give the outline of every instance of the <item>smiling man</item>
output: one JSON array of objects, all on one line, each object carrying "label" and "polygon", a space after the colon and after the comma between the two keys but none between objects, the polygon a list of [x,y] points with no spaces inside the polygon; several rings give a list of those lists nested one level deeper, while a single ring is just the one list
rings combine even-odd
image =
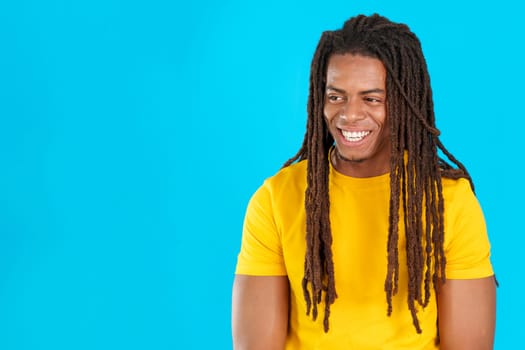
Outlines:
[{"label": "smiling man", "polygon": [[[312,60],[306,136],[301,148],[276,175],[266,180],[248,204],[233,290],[232,324],[235,349],[492,349],[495,318],[495,282],[490,261],[490,248],[482,212],[474,194],[472,182],[466,168],[449,153],[440,141],[435,124],[430,80],[419,41],[406,25],[394,23],[379,15],[360,16],[349,19],[341,30],[324,32]],[[449,161],[437,156],[439,148]]]},{"label": "smiling man", "polygon": [[334,154],[332,163],[337,170],[346,175],[361,178],[384,174],[389,172],[390,148],[389,130],[386,115],[386,71],[381,61],[375,58],[350,53],[334,55],[329,59],[325,97],[324,112],[327,127],[335,142]]}]

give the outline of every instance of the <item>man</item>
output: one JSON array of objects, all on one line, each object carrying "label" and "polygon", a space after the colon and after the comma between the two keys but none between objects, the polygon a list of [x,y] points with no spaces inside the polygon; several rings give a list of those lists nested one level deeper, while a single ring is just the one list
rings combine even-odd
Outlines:
[{"label": "man", "polygon": [[[379,15],[360,16],[349,19],[342,29],[323,33],[312,61],[306,135],[300,150],[276,175],[264,182],[248,204],[233,290],[232,324],[235,349],[492,349],[495,319],[495,281],[489,257],[490,249],[482,212],[474,195],[472,182],[465,167],[449,153],[440,141],[435,124],[430,80],[419,40],[406,25],[394,23]],[[453,165],[438,157],[439,149]]]}]

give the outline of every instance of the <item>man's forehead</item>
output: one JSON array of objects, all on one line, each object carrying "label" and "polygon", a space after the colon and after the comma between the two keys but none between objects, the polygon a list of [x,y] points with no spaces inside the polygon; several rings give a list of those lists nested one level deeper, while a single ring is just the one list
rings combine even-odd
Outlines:
[{"label": "man's forehead", "polygon": [[385,90],[386,71],[382,62],[377,59],[368,57],[351,55],[339,55],[332,58],[328,65],[326,75],[326,89],[331,88],[335,90],[346,90],[349,88],[355,89],[355,88],[367,90]]}]

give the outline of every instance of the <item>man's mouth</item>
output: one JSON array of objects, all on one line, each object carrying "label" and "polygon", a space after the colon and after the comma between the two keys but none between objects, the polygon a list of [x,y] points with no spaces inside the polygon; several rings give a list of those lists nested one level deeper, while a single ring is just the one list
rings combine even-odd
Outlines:
[{"label": "man's mouth", "polygon": [[349,131],[341,130],[342,134],[344,137],[346,141],[352,142],[356,142],[360,141],[370,134],[370,131]]}]

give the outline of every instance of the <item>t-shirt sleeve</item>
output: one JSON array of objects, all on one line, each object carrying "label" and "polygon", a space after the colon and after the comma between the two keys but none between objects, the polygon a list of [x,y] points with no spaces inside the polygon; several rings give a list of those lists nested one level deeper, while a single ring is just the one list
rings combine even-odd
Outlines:
[{"label": "t-shirt sleeve", "polygon": [[237,261],[236,274],[267,276],[276,276],[287,275],[284,263],[280,236],[273,213],[272,205],[271,191],[266,181],[254,194],[248,204],[244,221],[241,248]]},{"label": "t-shirt sleeve", "polygon": [[494,275],[490,259],[490,245],[487,233],[486,226],[482,210],[477,199],[472,191],[468,182],[464,179],[460,179],[448,209],[446,203],[445,211],[450,210],[452,215],[447,218],[451,221],[445,224],[445,245],[446,267],[446,279],[471,279],[488,277]]}]

